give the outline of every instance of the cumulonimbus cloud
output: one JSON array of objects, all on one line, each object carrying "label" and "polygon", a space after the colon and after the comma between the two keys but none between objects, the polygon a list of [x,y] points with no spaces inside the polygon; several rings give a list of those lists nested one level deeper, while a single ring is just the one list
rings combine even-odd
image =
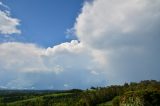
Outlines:
[{"label": "cumulonimbus cloud", "polygon": [[132,81],[146,79],[159,79],[158,76],[160,74],[158,71],[160,68],[159,60],[160,61],[158,54],[160,52],[160,48],[158,47],[160,39],[160,29],[159,31],[160,23],[160,1],[158,0],[153,1],[147,0],[118,0],[120,1],[115,0],[109,1],[111,0],[94,0],[92,3],[88,2],[83,6],[81,14],[77,17],[77,21],[74,27],[75,33],[81,42],[90,47],[94,49],[98,50],[102,52],[106,55],[104,59],[108,61],[108,64],[104,70],[106,70],[106,78],[112,82],[118,83],[128,81]]}]

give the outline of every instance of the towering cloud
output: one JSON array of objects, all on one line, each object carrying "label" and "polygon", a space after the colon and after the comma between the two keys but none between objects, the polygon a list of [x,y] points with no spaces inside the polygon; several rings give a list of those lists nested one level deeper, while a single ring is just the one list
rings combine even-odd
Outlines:
[{"label": "towering cloud", "polygon": [[157,55],[160,51],[159,44],[160,38],[159,34],[160,34],[159,26],[160,28],[160,1],[158,0],[150,1],[152,0],[118,0],[120,1],[114,0],[95,0],[91,3],[86,2],[82,9],[82,13],[78,16],[77,21],[74,28],[76,34],[80,40],[82,42],[93,49],[99,50],[105,54],[105,59],[108,60],[108,64],[105,69],[107,73],[106,78],[114,82],[122,81],[122,82],[130,80],[151,79],[158,79],[159,72],[158,71],[160,68],[160,63],[159,65],[160,57]]},{"label": "towering cloud", "polygon": [[77,21],[75,25],[76,34],[80,40],[82,42],[94,48],[102,49],[102,48],[106,49],[120,47],[135,45],[145,43],[150,40],[149,39],[159,35],[159,31],[160,21],[159,23],[160,15],[160,9],[159,4],[160,6],[160,1],[158,0],[151,1],[149,0],[118,0],[120,1],[115,0],[109,1],[111,0],[95,0],[91,3],[86,2],[84,6],[82,9],[82,13],[78,16]]}]

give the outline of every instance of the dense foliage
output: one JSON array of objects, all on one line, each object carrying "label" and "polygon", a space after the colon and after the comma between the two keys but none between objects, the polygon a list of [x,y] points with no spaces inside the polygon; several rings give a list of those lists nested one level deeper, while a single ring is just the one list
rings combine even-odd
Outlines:
[{"label": "dense foliage", "polygon": [[133,91],[125,93],[119,100],[119,104],[122,106],[127,106],[125,105],[134,106],[160,106],[160,92],[152,90],[146,90],[142,91]]},{"label": "dense foliage", "polygon": [[19,91],[1,90],[0,93],[0,106],[98,106],[106,106],[108,105],[102,104],[111,101],[112,101],[112,105],[115,106],[121,106],[125,105],[129,103],[129,104],[134,106],[136,103],[136,106],[147,106],[149,103],[149,106],[160,106],[160,83],[159,81],[151,80],[144,80],[146,81],[142,81],[139,83],[132,82],[130,83],[124,83],[126,84],[120,86],[114,85],[106,87],[91,87],[91,89],[83,90],[76,89],[65,91]]}]

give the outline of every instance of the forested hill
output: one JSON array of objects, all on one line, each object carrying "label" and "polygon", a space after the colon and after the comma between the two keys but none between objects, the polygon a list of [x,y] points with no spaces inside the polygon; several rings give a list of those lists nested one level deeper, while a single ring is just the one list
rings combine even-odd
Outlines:
[{"label": "forested hill", "polygon": [[21,90],[22,91],[12,90],[0,90],[0,106],[160,106],[160,81],[152,80],[146,80],[138,83],[134,82],[128,83],[123,84],[125,85],[115,85],[104,87],[90,87],[92,88],[86,90],[74,89],[66,91],[34,91],[36,90],[31,91]]}]

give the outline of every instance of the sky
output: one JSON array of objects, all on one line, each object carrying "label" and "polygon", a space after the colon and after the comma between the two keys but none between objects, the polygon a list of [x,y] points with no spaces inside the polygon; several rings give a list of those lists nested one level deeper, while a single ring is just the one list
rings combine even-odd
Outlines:
[{"label": "sky", "polygon": [[160,6],[160,1],[158,0],[151,1],[151,0],[93,0],[66,0],[68,1],[60,0],[0,0],[0,88],[15,89],[68,89],[77,88],[84,89],[89,88],[92,86],[105,86],[115,84],[122,84],[126,82],[131,82],[143,80],[160,80],[159,76],[160,74],[160,55],[159,57],[160,49]]},{"label": "sky", "polygon": [[[21,25],[17,26],[21,31],[22,33],[18,36],[14,34],[12,37],[15,41],[26,42],[34,43],[44,47],[52,46],[64,42],[72,40],[70,39],[74,39],[77,37],[67,37],[66,33],[66,29],[69,29],[73,27],[77,15],[78,15],[83,4],[83,0],[71,0],[67,1],[61,0],[35,0],[1,0],[4,4],[8,6],[9,9],[5,9],[10,11],[11,12],[11,16],[18,18],[20,20],[20,24]],[[1,42],[3,41],[2,39]]]}]

